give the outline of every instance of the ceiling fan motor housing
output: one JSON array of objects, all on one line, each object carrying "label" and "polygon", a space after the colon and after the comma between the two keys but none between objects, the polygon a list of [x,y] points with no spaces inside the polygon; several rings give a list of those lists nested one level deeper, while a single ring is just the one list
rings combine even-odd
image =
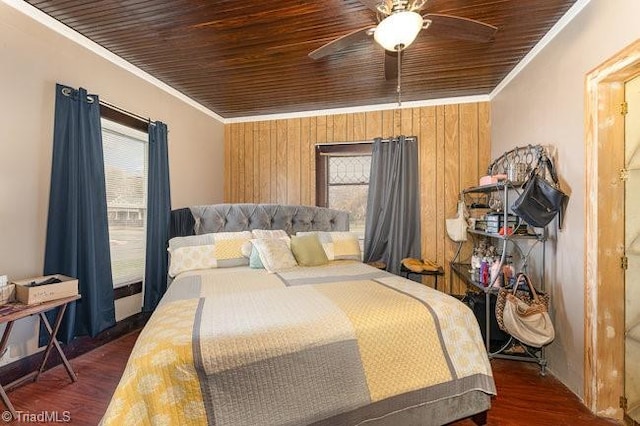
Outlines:
[{"label": "ceiling fan motor housing", "polygon": [[413,43],[423,26],[423,19],[421,15],[415,12],[405,11],[396,12],[390,15],[380,22],[376,28],[374,34],[375,41],[385,49],[391,51],[403,50]]}]

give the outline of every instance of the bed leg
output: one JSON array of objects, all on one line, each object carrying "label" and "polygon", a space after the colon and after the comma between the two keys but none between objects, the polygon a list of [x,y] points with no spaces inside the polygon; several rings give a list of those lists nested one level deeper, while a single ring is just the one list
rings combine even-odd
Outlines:
[{"label": "bed leg", "polygon": [[483,411],[483,412],[475,414],[471,418],[475,425],[479,426],[483,426],[487,424],[487,415],[488,411]]}]

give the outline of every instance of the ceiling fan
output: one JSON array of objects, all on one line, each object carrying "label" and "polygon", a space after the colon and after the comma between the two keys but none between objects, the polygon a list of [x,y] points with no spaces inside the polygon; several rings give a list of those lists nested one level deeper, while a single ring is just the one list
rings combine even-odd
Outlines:
[{"label": "ceiling fan", "polygon": [[[372,38],[385,49],[385,80],[391,80],[400,77],[401,52],[414,42],[420,32],[440,37],[483,42],[491,41],[497,29],[495,26],[471,19],[443,14],[429,13],[422,15],[418,13],[424,8],[428,0],[358,0],[377,14],[378,24],[374,26],[370,25],[353,31],[330,42],[309,53],[309,57],[316,60],[338,52],[353,44]],[[400,86],[398,81],[398,92]]]}]

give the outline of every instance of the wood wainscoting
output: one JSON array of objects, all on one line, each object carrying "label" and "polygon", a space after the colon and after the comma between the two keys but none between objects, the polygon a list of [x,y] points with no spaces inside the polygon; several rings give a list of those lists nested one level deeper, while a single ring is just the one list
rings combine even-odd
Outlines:
[{"label": "wood wainscoting", "polygon": [[445,218],[455,216],[456,204],[461,188],[477,184],[480,176],[485,175],[490,159],[490,103],[482,102],[333,115],[255,122],[233,123],[225,125],[225,173],[224,200],[230,203],[270,203],[315,205],[315,143],[367,141],[377,137],[386,137],[402,135],[418,137],[419,145],[422,255],[444,266],[446,272],[443,290],[455,294],[464,293],[465,287],[457,278],[452,278],[447,265],[455,253],[456,245],[447,238],[445,230]]}]

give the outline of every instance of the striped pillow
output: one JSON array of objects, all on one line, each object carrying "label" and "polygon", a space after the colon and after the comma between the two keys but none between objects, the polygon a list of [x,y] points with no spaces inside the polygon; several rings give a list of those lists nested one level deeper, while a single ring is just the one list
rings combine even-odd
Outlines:
[{"label": "striped pillow", "polygon": [[251,231],[226,232],[174,238],[169,241],[169,251],[171,258],[169,270],[169,275],[173,277],[180,273],[192,270],[230,267],[248,265],[248,259],[242,255],[241,247],[246,242],[251,240],[252,236]]}]

